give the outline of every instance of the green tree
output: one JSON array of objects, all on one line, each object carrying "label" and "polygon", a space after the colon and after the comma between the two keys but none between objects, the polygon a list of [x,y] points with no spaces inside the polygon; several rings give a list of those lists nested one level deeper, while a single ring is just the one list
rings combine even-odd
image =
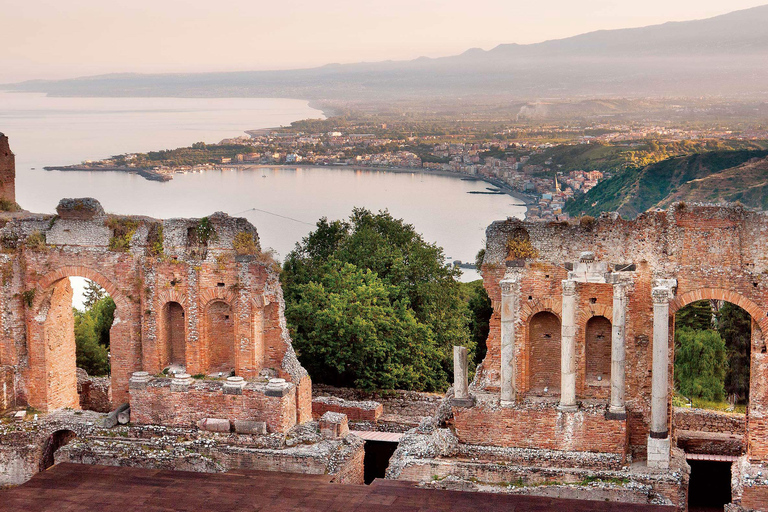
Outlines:
[{"label": "green tree", "polygon": [[293,342],[300,359],[315,380],[336,385],[351,385],[365,389],[403,389],[431,390],[444,388],[447,383],[445,374],[441,369],[434,335],[427,326],[417,321],[406,300],[391,299],[390,294],[391,288],[370,270],[362,270],[351,264],[332,259],[322,266],[320,280],[296,285],[292,291],[297,300],[287,303],[286,318],[292,328]]},{"label": "green tree", "polygon": [[493,312],[492,303],[484,287],[482,279],[468,283],[470,290],[470,295],[468,304],[470,311],[470,333],[472,340],[476,347],[475,354],[475,363],[479,365],[485,357],[487,349],[486,342],[489,332],[489,326],[490,318]]},{"label": "green tree", "polygon": [[[435,343],[435,352],[432,356],[446,377],[452,373],[452,345],[464,345],[474,352],[474,345],[469,335],[469,312],[467,302],[463,300],[460,285],[456,279],[461,272],[446,265],[442,249],[435,245],[425,242],[412,226],[384,211],[375,214],[365,209],[354,209],[348,221],[328,221],[325,217],[317,223],[317,229],[304,238],[287,257],[281,277],[287,306],[299,303],[307,291],[303,284],[322,283],[330,260],[352,265],[362,271],[369,271],[380,280],[392,305],[396,304],[409,310],[418,324],[427,329]],[[427,338],[414,339],[414,351],[419,354],[423,349],[415,344]],[[435,384],[446,380],[429,377],[423,381]],[[289,319],[289,325],[299,337],[298,325]],[[309,367],[313,363],[300,356],[302,363]],[[315,380],[320,380],[310,372]]]},{"label": "green tree", "polygon": [[728,364],[726,353],[725,343],[718,332],[713,330],[695,330],[688,327],[683,327],[675,331],[675,383],[677,390],[687,397],[721,402],[724,398],[724,382]]},{"label": "green tree", "polygon": [[691,303],[680,309],[675,315],[675,325],[677,329],[686,327],[695,330],[705,330],[713,328],[713,313],[712,306],[709,300],[699,300]]},{"label": "green tree", "polygon": [[110,342],[109,335],[114,318],[115,304],[112,298],[108,296],[104,296],[91,304],[89,308],[84,311],[73,309],[75,324],[75,337],[77,366],[84,369],[91,375],[99,376],[109,374],[109,359],[108,354]]},{"label": "green tree", "polygon": [[105,289],[92,280],[86,279],[86,286],[84,292],[84,301],[83,305],[85,310],[89,309],[98,301],[107,295]]},{"label": "green tree", "polygon": [[749,397],[751,343],[751,317],[747,311],[733,304],[726,302],[720,310],[718,330],[726,345],[728,361],[728,369],[725,379],[725,390],[727,394],[735,394],[740,402],[747,401]]}]

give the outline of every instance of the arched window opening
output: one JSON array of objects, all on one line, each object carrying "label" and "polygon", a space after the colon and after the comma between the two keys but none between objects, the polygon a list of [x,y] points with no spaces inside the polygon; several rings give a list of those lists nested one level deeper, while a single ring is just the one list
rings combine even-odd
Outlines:
[{"label": "arched window opening", "polygon": [[61,448],[73,440],[76,436],[75,432],[68,430],[58,430],[50,435],[47,439],[43,447],[42,455],[39,467],[40,471],[43,471],[51,467],[55,464],[55,453]]},{"label": "arched window opening", "polygon": [[185,313],[183,307],[177,302],[171,301],[164,305],[161,312],[161,338],[159,344],[161,348],[161,363],[163,367],[170,367],[175,368],[180,371],[184,370],[186,366],[186,334]]}]

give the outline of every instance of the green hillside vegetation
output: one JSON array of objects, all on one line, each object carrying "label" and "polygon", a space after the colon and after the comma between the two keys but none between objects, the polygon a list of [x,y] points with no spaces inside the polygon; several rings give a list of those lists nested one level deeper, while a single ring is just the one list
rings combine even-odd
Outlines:
[{"label": "green hillside vegetation", "polygon": [[[604,211],[618,211],[624,218],[633,218],[650,208],[667,205],[671,200],[720,202],[727,201],[742,201],[745,205],[758,208],[765,208],[765,194],[761,193],[764,188],[753,189],[756,174],[765,176],[765,166],[758,165],[759,160],[768,157],[768,150],[711,151],[670,158],[649,165],[628,167],[611,178],[600,183],[586,194],[569,201],[564,210],[572,215],[585,214],[595,216]],[[706,182],[696,182],[727,170],[736,168],[751,162],[753,172],[747,173],[729,172],[725,177],[728,184],[728,194],[720,195],[719,190],[707,189],[703,186]],[[676,194],[684,184],[689,184],[687,191],[698,190],[697,194]]]},{"label": "green hillside vegetation", "polygon": [[233,144],[229,145],[207,145],[201,141],[191,146],[169,150],[152,151],[147,153],[139,153],[131,160],[127,160],[125,155],[113,156],[113,160],[119,165],[135,164],[138,168],[150,168],[158,166],[189,166],[220,162],[222,158],[234,158],[239,154],[249,154],[255,152],[254,148],[249,146]]}]

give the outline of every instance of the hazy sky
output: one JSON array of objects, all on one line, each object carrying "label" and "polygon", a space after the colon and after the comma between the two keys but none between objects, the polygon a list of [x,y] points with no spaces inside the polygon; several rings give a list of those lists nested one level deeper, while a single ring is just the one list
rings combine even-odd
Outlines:
[{"label": "hazy sky", "polygon": [[206,71],[277,69],[315,66],[333,62],[350,62],[452,55],[472,47],[491,48],[500,43],[530,43],[602,29],[644,26],[669,21],[697,19],[764,4],[767,0],[645,0],[641,2],[624,0],[377,0],[45,0],[0,0],[0,83],[37,78],[57,78],[123,71],[148,72]]}]

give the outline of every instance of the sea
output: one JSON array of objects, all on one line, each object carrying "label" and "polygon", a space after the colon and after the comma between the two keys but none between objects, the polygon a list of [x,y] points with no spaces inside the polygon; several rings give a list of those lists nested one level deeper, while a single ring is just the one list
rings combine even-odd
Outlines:
[{"label": "sea", "polygon": [[[387,211],[413,225],[425,240],[441,245],[448,260],[471,262],[484,243],[485,228],[494,220],[525,216],[523,202],[508,195],[468,194],[472,191],[485,191],[488,183],[420,172],[393,173],[382,170],[358,170],[351,168],[305,167],[241,168],[175,175],[171,182],[149,181],[135,174],[97,171],[76,172],[46,171],[42,167],[74,164],[125,153],[177,148],[197,142],[214,143],[223,139],[244,135],[246,130],[286,126],[295,120],[325,117],[303,100],[259,98],[66,98],[0,91],[0,132],[5,133],[16,156],[16,201],[28,211],[52,213],[62,197],[94,197],[111,213],[146,215],[161,218],[206,216],[218,211],[247,218],[257,227],[262,248],[273,248],[280,260],[311,231],[319,218],[340,219],[348,217],[355,206]],[[462,280],[479,279],[477,271],[465,269]],[[83,284],[75,280],[76,304]]]}]

